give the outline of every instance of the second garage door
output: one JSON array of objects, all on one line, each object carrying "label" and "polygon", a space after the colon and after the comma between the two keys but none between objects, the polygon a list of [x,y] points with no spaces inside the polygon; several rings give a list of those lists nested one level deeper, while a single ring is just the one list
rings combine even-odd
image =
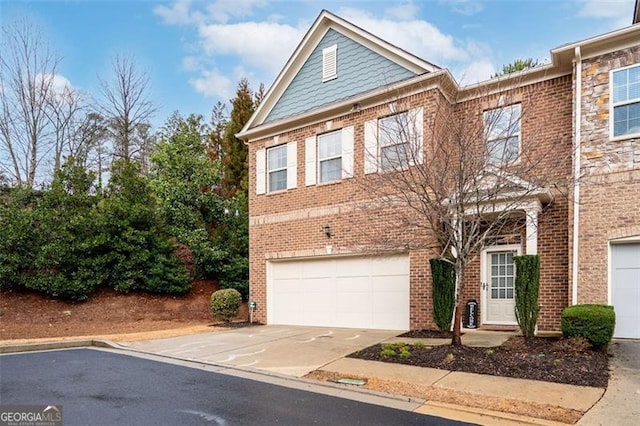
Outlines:
[{"label": "second garage door", "polygon": [[409,260],[407,255],[383,257],[355,257],[269,262],[267,270],[267,319],[269,324],[279,324],[405,330],[409,329]]},{"label": "second garage door", "polygon": [[620,338],[629,338],[640,339],[640,244],[635,243],[631,244],[619,244],[611,246],[611,303],[614,307],[616,314],[616,324],[614,336]]}]

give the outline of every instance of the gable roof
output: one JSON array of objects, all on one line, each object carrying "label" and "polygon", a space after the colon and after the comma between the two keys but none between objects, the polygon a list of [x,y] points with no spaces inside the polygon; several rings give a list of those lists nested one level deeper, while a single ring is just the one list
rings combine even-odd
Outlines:
[{"label": "gable roof", "polygon": [[355,25],[323,9],[312,26],[305,35],[284,67],[264,97],[260,105],[241,131],[240,135],[250,129],[263,124],[278,101],[284,93],[307,60],[329,30],[333,30],[370,49],[385,58],[407,69],[417,75],[438,71],[440,68],[406,51],[383,40]]}]

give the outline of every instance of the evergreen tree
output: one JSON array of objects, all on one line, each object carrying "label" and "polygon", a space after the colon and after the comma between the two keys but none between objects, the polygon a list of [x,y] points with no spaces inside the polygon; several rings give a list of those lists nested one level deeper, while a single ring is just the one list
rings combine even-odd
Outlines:
[{"label": "evergreen tree", "polygon": [[224,136],[221,141],[221,156],[223,171],[223,176],[221,188],[223,196],[228,198],[232,197],[239,191],[246,194],[248,187],[248,150],[244,142],[234,136],[240,132],[255,110],[255,105],[254,96],[246,79],[242,79],[238,85],[235,98],[231,100],[232,105],[232,109],[228,122],[227,120]]}]

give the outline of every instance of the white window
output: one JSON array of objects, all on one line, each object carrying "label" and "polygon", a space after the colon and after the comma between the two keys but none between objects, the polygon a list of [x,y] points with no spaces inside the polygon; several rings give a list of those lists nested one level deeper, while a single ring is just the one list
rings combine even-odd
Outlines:
[{"label": "white window", "polygon": [[272,148],[267,151],[268,177],[268,184],[269,192],[273,192],[283,190],[287,188],[287,148],[285,144],[277,147]]},{"label": "white window", "polygon": [[353,125],[336,131],[307,138],[305,141],[305,184],[308,186],[318,183],[332,182],[353,177],[353,151],[354,129]]},{"label": "white window", "polygon": [[380,165],[383,170],[390,170],[406,168],[408,166],[411,156],[410,139],[408,127],[409,119],[408,112],[398,114],[378,120],[378,130]]},{"label": "white window", "polygon": [[612,90],[611,103],[612,115],[612,137],[618,137],[628,135],[640,134],[640,65],[629,67],[611,72]]},{"label": "white window", "polygon": [[337,44],[328,47],[322,50],[322,82],[337,78]]},{"label": "white window", "polygon": [[297,143],[294,141],[267,149],[260,149],[256,151],[256,195],[288,189],[293,189],[297,187]]},{"label": "white window", "polygon": [[342,138],[341,131],[337,131],[318,136],[318,179],[320,183],[340,180],[342,176]]},{"label": "white window", "polygon": [[423,163],[423,108],[421,107],[376,120],[372,120],[365,123],[365,173],[373,173],[379,171],[401,170],[411,166]]},{"label": "white window", "polygon": [[487,161],[489,164],[498,165],[510,164],[518,160],[520,153],[521,104],[515,104],[508,106],[494,109],[484,112],[484,121],[486,140]]}]

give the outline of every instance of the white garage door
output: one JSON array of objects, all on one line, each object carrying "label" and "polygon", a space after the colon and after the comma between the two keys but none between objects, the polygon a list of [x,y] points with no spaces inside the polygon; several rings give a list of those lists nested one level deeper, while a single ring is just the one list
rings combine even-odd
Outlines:
[{"label": "white garage door", "polygon": [[383,257],[354,257],[274,262],[269,262],[267,274],[267,319],[269,324],[280,324],[402,330],[409,330],[409,260],[407,255]]},{"label": "white garage door", "polygon": [[640,338],[640,244],[620,244],[611,246],[611,256],[612,260],[611,267],[611,293],[612,301],[616,314],[616,324],[614,336],[621,338]]}]

